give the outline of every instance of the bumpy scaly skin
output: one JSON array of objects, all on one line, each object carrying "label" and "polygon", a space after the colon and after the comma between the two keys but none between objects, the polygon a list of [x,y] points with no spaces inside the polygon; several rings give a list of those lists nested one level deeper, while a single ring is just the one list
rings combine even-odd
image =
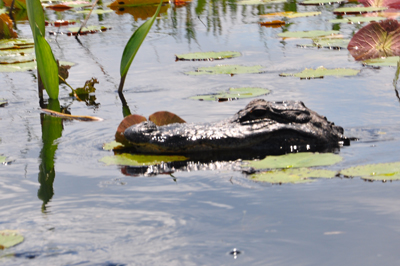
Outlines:
[{"label": "bumpy scaly skin", "polygon": [[149,121],[128,127],[123,135],[127,138],[138,152],[149,153],[190,153],[206,151],[229,151],[238,150],[273,151],[286,148],[290,146],[307,147],[306,150],[323,150],[338,147],[340,141],[346,139],[343,135],[343,128],[336,126],[324,117],[309,109],[301,101],[273,102],[268,102],[262,99],[257,99],[252,101],[242,110],[237,113],[230,119],[216,123],[208,124],[174,124],[163,126],[157,126]]}]

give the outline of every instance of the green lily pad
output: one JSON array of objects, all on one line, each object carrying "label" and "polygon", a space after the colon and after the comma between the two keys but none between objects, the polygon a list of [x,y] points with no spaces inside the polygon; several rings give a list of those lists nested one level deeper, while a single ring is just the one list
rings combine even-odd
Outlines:
[{"label": "green lily pad", "polygon": [[280,76],[287,77],[287,76],[291,76],[298,77],[302,79],[307,79],[322,78],[325,76],[352,76],[357,75],[360,71],[361,70],[349,69],[345,68],[331,69],[327,69],[323,67],[320,67],[316,69],[306,69],[301,72],[297,73],[281,73]]},{"label": "green lily pad", "polygon": [[238,52],[228,51],[225,51],[221,52],[201,52],[191,53],[176,55],[176,60],[190,60],[195,61],[199,60],[208,61],[226,59],[228,59],[241,56],[242,55]]},{"label": "green lily pad", "polygon": [[19,53],[14,53],[16,54],[1,55],[0,58],[0,64],[4,65],[11,64],[24,63],[31,62],[35,61],[35,54],[31,53],[32,54],[26,53],[21,54]]},{"label": "green lily pad", "polygon": [[12,40],[0,40],[0,50],[17,49],[25,49],[32,48],[34,47],[34,43],[32,39],[14,39]]},{"label": "green lily pad", "polygon": [[185,72],[185,74],[192,75],[205,75],[224,74],[234,75],[237,74],[258,73],[262,73],[263,71],[262,72],[263,67],[259,65],[253,66],[230,65],[216,65],[218,66],[210,67],[203,67],[199,68],[195,71],[187,72]]},{"label": "green lily pad", "polygon": [[334,35],[338,35],[340,32],[335,30],[329,31],[314,30],[312,31],[300,31],[292,32],[288,31],[288,32],[279,33],[278,36],[284,38],[314,38],[318,37]]},{"label": "green lily pad", "polygon": [[12,230],[3,230],[1,231],[0,232],[0,250],[2,249],[9,248],[23,242],[24,238],[24,237],[19,234],[18,231]]},{"label": "green lily pad", "polygon": [[236,2],[239,5],[258,5],[265,4],[282,3],[287,2],[287,0],[241,0]]},{"label": "green lily pad", "polygon": [[359,176],[364,179],[369,180],[378,180],[383,181],[400,180],[400,162],[395,162],[393,163],[385,163],[365,165],[361,166],[357,166],[345,169],[340,172],[342,175],[356,177],[354,176]]},{"label": "green lily pad", "polygon": [[188,158],[184,156],[176,155],[138,155],[132,154],[125,153],[112,156],[106,156],[99,160],[107,165],[111,165],[132,166],[144,166],[155,165],[159,164],[163,162],[184,161],[188,160]]},{"label": "green lily pad", "polygon": [[255,97],[263,95],[270,93],[270,90],[263,88],[250,87],[246,87],[244,88],[230,88],[228,92],[219,92],[215,94],[201,95],[190,97],[190,99],[205,101],[226,101],[238,99]]},{"label": "green lily pad", "polygon": [[321,47],[328,48],[347,48],[348,45],[350,41],[349,39],[335,38],[315,38],[317,39],[313,39],[313,45],[318,47],[321,48]]},{"label": "green lily pad", "polygon": [[122,149],[124,148],[124,144],[120,143],[116,141],[111,141],[111,142],[103,144],[103,150],[107,150],[108,151]]},{"label": "green lily pad", "polygon": [[396,67],[398,62],[399,62],[400,58],[399,56],[393,56],[389,57],[381,58],[369,59],[362,62],[365,65],[377,67],[384,66],[391,66]]},{"label": "green lily pad", "polygon": [[307,0],[300,3],[302,5],[322,5],[329,4],[327,5],[338,4],[343,3],[345,1],[339,0]]},{"label": "green lily pad", "polygon": [[9,102],[5,99],[1,99],[0,97],[0,107],[3,107],[7,105],[8,103]]},{"label": "green lily pad", "polygon": [[296,169],[287,169],[270,171],[253,174],[249,176],[252,180],[261,182],[265,182],[274,184],[295,183],[302,183],[313,182],[314,180],[309,178],[331,178],[335,177],[336,173],[335,171],[314,169],[304,168],[300,168]]},{"label": "green lily pad", "polygon": [[278,156],[268,156],[262,160],[254,161],[256,160],[248,161],[243,161],[247,165],[256,169],[262,169],[285,168],[291,168],[310,167],[319,166],[332,165],[342,161],[342,157],[336,154],[328,153],[308,153],[294,153]]},{"label": "green lily pad", "polygon": [[384,17],[370,17],[356,16],[354,17],[348,17],[340,19],[333,19],[328,22],[333,23],[348,23],[353,24],[368,23],[374,21],[378,22],[379,21],[387,19]]},{"label": "green lily pad", "polygon": [[[95,25],[93,26],[89,26],[82,28],[81,32],[81,36],[82,35],[86,34],[91,33],[103,32],[108,30],[112,28],[107,26],[101,26]],[[76,35],[79,30],[80,27],[71,27],[66,30],[68,30],[67,35]]]},{"label": "green lily pad", "polygon": [[259,16],[262,17],[279,17],[294,18],[303,17],[316,16],[321,14],[321,12],[295,12],[289,11],[287,12],[282,12],[272,13],[261,15]]},{"label": "green lily pad", "polygon": [[2,164],[6,163],[6,161],[7,157],[3,156],[0,155],[0,163]]},{"label": "green lily pad", "polygon": [[388,9],[387,7],[341,7],[343,8],[338,8],[333,11],[336,14],[358,14],[370,12],[377,12],[382,11]]},{"label": "green lily pad", "polygon": [[[102,14],[114,12],[113,10],[109,9],[105,10],[101,9],[95,9],[93,10],[92,10],[91,14]],[[79,11],[76,11],[76,13],[78,13],[89,14],[90,10],[83,10]]]}]

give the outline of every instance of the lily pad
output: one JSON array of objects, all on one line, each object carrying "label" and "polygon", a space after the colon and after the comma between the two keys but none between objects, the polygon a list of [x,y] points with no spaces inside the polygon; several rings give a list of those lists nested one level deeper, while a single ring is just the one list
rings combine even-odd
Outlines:
[{"label": "lily pad", "polygon": [[368,59],[392,56],[396,56],[400,55],[400,25],[397,20],[392,19],[388,19],[380,22],[372,22],[359,30],[352,38],[348,46],[348,49],[351,55],[357,60],[364,60]]},{"label": "lily pad", "polygon": [[284,3],[288,1],[286,0],[240,0],[236,2],[239,5],[256,5],[267,4],[280,3]]},{"label": "lily pad", "polygon": [[[95,9],[93,10],[92,10],[91,14],[102,14],[114,12],[113,10],[109,9],[103,10],[105,9]],[[80,11],[76,11],[76,13],[89,14],[90,12],[90,10],[82,10]]]},{"label": "lily pad", "polygon": [[378,22],[379,21],[387,19],[384,17],[370,17],[356,16],[354,17],[348,17],[340,19],[333,19],[328,22],[333,23],[346,23],[353,24],[368,23],[374,21]]},{"label": "lily pad", "polygon": [[184,120],[175,114],[167,111],[158,111],[160,112],[156,112],[149,116],[149,120],[158,126],[161,126],[176,123],[186,123]]},{"label": "lily pad", "polygon": [[259,65],[253,66],[230,65],[216,65],[218,66],[210,67],[203,67],[199,68],[195,71],[187,72],[185,72],[185,74],[192,75],[206,75],[223,74],[227,74],[232,75],[239,74],[260,73],[264,72],[262,71],[263,67]]},{"label": "lily pad", "polygon": [[176,60],[182,60],[201,61],[208,61],[217,60],[228,59],[241,56],[242,55],[238,52],[228,51],[224,51],[220,52],[201,52],[191,53],[176,55]]},{"label": "lily pad", "polygon": [[0,155],[0,163],[3,164],[7,162],[7,160],[6,162],[7,157],[3,156]]},{"label": "lily pad", "polygon": [[396,180],[400,180],[400,162],[396,162],[392,163],[387,163],[373,164],[361,166],[357,166],[345,169],[340,172],[342,175],[356,177],[354,176],[359,176],[364,179],[369,180],[379,180],[383,181]]},{"label": "lily pad", "polygon": [[23,242],[24,238],[23,236],[18,233],[18,231],[14,230],[3,230],[1,231],[0,232],[0,250],[2,249],[9,248]]},{"label": "lily pad", "polygon": [[[111,29],[111,27],[105,26],[100,26],[94,25],[96,26],[89,26],[82,28],[80,35],[91,34],[101,32],[103,32]],[[68,27],[68,32],[66,34],[69,36],[73,35],[74,36],[76,35],[79,30],[80,27],[70,27],[69,29]]]},{"label": "lily pad", "polygon": [[284,38],[312,38],[326,36],[332,35],[336,35],[340,34],[340,32],[335,30],[329,31],[314,30],[312,31],[305,31],[287,32],[279,33],[278,36]]},{"label": "lily pad", "polygon": [[388,9],[387,7],[341,7],[343,8],[338,8],[333,11],[335,15],[336,14],[359,14],[371,12],[377,12],[382,11]]},{"label": "lily pad", "polygon": [[189,160],[186,156],[174,155],[138,155],[132,154],[125,153],[112,156],[106,156],[99,160],[107,165],[111,165],[132,166],[147,166],[160,164],[164,162],[183,161]]},{"label": "lily pad", "polygon": [[286,24],[286,22],[285,21],[277,20],[272,20],[274,21],[270,21],[260,22],[261,27],[262,26],[276,28],[280,27]]},{"label": "lily pad", "polygon": [[347,48],[348,45],[350,41],[349,39],[335,38],[315,38],[317,39],[313,39],[313,45],[319,47],[339,49],[340,48]]},{"label": "lily pad", "polygon": [[[158,4],[161,2],[157,0],[116,0],[110,4],[109,7],[112,8],[112,7],[131,6],[149,5],[153,5]],[[163,3],[167,3],[169,2],[168,0],[164,0]]]},{"label": "lily pad", "polygon": [[338,0],[308,0],[298,3],[301,5],[323,5],[328,4],[326,5],[339,4],[344,2],[346,1]]},{"label": "lily pad", "polygon": [[323,67],[320,67],[316,69],[306,69],[301,72],[297,73],[284,73],[280,74],[280,76],[287,77],[287,76],[291,76],[298,77],[302,79],[307,79],[322,78],[325,76],[352,76],[357,75],[360,71],[361,70],[343,68],[331,69],[327,69]]},{"label": "lily pad", "polygon": [[121,143],[116,141],[111,141],[111,142],[103,144],[103,150],[107,150],[108,151],[122,149],[125,147],[124,144]]},{"label": "lily pad", "polygon": [[308,167],[321,166],[332,165],[342,161],[342,157],[336,154],[328,153],[292,153],[288,154],[279,156],[268,156],[262,160],[244,161],[247,165],[256,169],[263,169],[286,168],[293,168]]},{"label": "lily pad", "polygon": [[297,169],[287,169],[270,171],[253,174],[249,176],[252,180],[261,182],[265,182],[274,184],[295,183],[302,183],[313,182],[314,180],[309,178],[333,178],[338,172],[327,170],[314,169],[304,168],[299,168]]},{"label": "lily pad", "polygon": [[0,50],[20,49],[25,49],[32,48],[34,47],[34,43],[32,39],[16,39],[14,40],[0,40]]},{"label": "lily pad", "polygon": [[243,88],[230,88],[228,92],[219,92],[215,94],[201,95],[190,97],[190,99],[205,101],[220,101],[218,102],[225,101],[234,100],[238,99],[255,97],[263,95],[270,93],[270,90],[263,88],[250,87],[247,87]]},{"label": "lily pad", "polygon": [[399,62],[400,58],[399,56],[390,56],[392,57],[381,58],[369,59],[362,62],[365,65],[377,67],[384,66],[391,66],[396,67],[398,62]]},{"label": "lily pad", "polygon": [[282,12],[272,13],[260,15],[260,17],[279,17],[294,18],[303,17],[316,16],[321,14],[321,12],[293,12],[290,11],[286,12]]},{"label": "lily pad", "polygon": [[9,102],[5,99],[1,99],[0,97],[0,107],[3,107],[7,105],[8,103]]}]

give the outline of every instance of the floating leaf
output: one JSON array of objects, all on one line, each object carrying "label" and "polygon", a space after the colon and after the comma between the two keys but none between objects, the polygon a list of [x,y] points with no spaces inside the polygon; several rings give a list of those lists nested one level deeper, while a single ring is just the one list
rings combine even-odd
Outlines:
[{"label": "floating leaf", "polygon": [[398,62],[399,62],[400,58],[399,56],[390,56],[392,57],[381,58],[369,59],[362,62],[365,65],[373,66],[377,67],[384,66],[391,66],[396,67]]},{"label": "floating leaf", "polygon": [[258,73],[262,73],[263,71],[262,72],[263,67],[258,65],[256,66],[251,66],[231,65],[216,65],[218,66],[210,67],[203,67],[199,68],[195,71],[187,72],[185,72],[185,74],[192,75],[201,75],[226,74],[232,75],[239,74]]},{"label": "floating leaf", "polygon": [[296,169],[287,169],[270,171],[253,174],[249,176],[252,180],[261,182],[265,182],[274,184],[295,183],[300,183],[313,182],[314,180],[309,178],[331,178],[335,177],[336,173],[335,171],[314,169],[302,168]]},{"label": "floating leaf", "polygon": [[279,75],[285,77],[289,76],[300,77],[298,78],[305,79],[322,78],[325,76],[352,76],[357,75],[360,71],[361,70],[343,68],[333,69],[327,69],[323,67],[320,67],[316,69],[306,69],[301,72],[292,74],[288,73],[283,73]]},{"label": "floating leaf", "polygon": [[108,151],[122,149],[125,147],[124,144],[121,143],[116,141],[111,141],[111,142],[103,144],[103,150],[107,150]]},{"label": "floating leaf", "polygon": [[335,30],[329,31],[314,30],[312,31],[307,31],[287,32],[279,33],[278,36],[284,38],[312,38],[326,36],[333,35],[337,35],[341,32]]},{"label": "floating leaf", "polygon": [[148,120],[144,117],[139,115],[133,114],[134,115],[129,115],[124,118],[119,125],[115,134],[115,139],[116,141],[125,145],[129,145],[129,141],[126,140],[124,136],[124,133],[126,129],[133,125],[143,122],[147,121]]},{"label": "floating leaf", "polygon": [[176,123],[186,123],[185,121],[175,114],[172,113],[167,111],[158,111],[160,112],[153,113],[153,114],[149,116],[149,120],[158,126],[161,126]]},{"label": "floating leaf", "polygon": [[90,2],[80,1],[74,1],[70,2],[63,2],[59,4],[46,5],[46,9],[47,8],[57,11],[65,11],[74,8],[78,8],[91,7],[91,3]]},{"label": "floating leaf", "polygon": [[53,22],[46,21],[45,24],[45,26],[51,25],[56,27],[72,25],[76,24],[76,21],[74,20],[57,20]]},{"label": "floating leaf", "polygon": [[274,20],[272,21],[260,22],[261,27],[262,26],[275,28],[280,27],[286,24],[286,22],[284,21],[278,20]]},{"label": "floating leaf", "polygon": [[348,46],[349,53],[357,60],[363,60],[382,57],[393,56],[400,55],[400,25],[397,20],[389,19],[379,22],[372,22],[359,30],[352,38]]},{"label": "floating leaf", "polygon": [[278,156],[268,156],[262,160],[244,161],[247,165],[256,169],[262,169],[285,168],[291,168],[310,167],[319,166],[332,165],[342,161],[342,157],[336,154],[328,153],[305,153],[294,153]]},{"label": "floating leaf", "polygon": [[107,165],[111,165],[132,166],[146,166],[155,165],[168,162],[179,161],[185,161],[189,159],[185,156],[173,155],[139,155],[124,153],[112,156],[106,156],[99,160]]},{"label": "floating leaf", "polygon": [[[109,5],[110,8],[114,7],[127,6],[134,6],[147,5],[151,5],[158,4],[161,2],[157,0],[116,0]],[[170,2],[167,0],[162,0],[164,4]]]},{"label": "floating leaf", "polygon": [[260,15],[260,17],[281,17],[294,18],[303,17],[316,16],[321,14],[321,12],[293,12],[289,11],[287,12],[283,12],[271,13]]},{"label": "floating leaf", "polygon": [[2,164],[6,163],[6,161],[7,157],[0,155],[0,163]]},{"label": "floating leaf", "polygon": [[328,22],[333,23],[342,23],[357,24],[375,21],[377,21],[376,22],[387,19],[384,17],[368,17],[357,16],[353,17],[348,17],[340,19],[333,19]]},{"label": "floating leaf", "polygon": [[31,39],[18,39],[14,40],[0,40],[0,50],[14,50],[19,49],[17,50],[29,49],[34,48],[34,41]]},{"label": "floating leaf", "polygon": [[7,105],[8,103],[9,102],[5,99],[1,99],[0,97],[0,107],[3,107]]},{"label": "floating leaf", "polygon": [[[111,29],[111,27],[105,26],[100,26],[94,25],[96,26],[88,26],[81,29],[80,35],[91,34],[101,32],[103,32]],[[80,27],[71,27],[67,29],[68,31],[66,34],[69,36],[75,36],[79,30]]]},{"label": "floating leaf", "polygon": [[338,8],[333,11],[335,15],[336,14],[360,14],[370,12],[375,12],[382,11],[387,9],[387,7],[341,7],[343,8]]},{"label": "floating leaf", "polygon": [[393,9],[399,9],[400,7],[400,1],[398,0],[359,0],[358,2],[363,4],[364,6],[369,7],[385,7]]},{"label": "floating leaf", "polygon": [[18,233],[18,231],[14,230],[3,230],[1,231],[0,232],[0,250],[2,249],[9,248],[23,242],[24,238],[23,236]]},{"label": "floating leaf", "polygon": [[338,0],[308,0],[298,3],[301,5],[323,5],[327,4],[330,5],[335,4],[339,4],[344,2],[346,1]]},{"label": "floating leaf", "polygon": [[176,60],[183,60],[202,61],[208,61],[225,59],[237,57],[241,56],[242,55],[238,52],[228,51],[225,51],[221,52],[201,52],[191,53],[176,55]]},{"label": "floating leaf", "polygon": [[288,1],[286,0],[240,0],[236,2],[239,5],[254,5],[269,4],[280,3],[284,3]]},{"label": "floating leaf", "polygon": [[323,47],[328,48],[333,48],[337,49],[342,48],[347,48],[348,45],[350,41],[349,39],[333,38],[315,38],[317,39],[313,39],[313,45],[319,47],[319,48]]},{"label": "floating leaf", "polygon": [[31,53],[21,53],[17,52],[19,53],[14,53],[4,54],[0,53],[0,64],[4,65],[11,64],[25,63],[30,62],[34,62],[35,60],[35,55]]},{"label": "floating leaf", "polygon": [[220,102],[224,101],[228,101],[238,99],[255,97],[267,94],[271,92],[267,89],[263,88],[248,87],[244,87],[246,88],[230,88],[228,92],[219,92],[215,94],[201,95],[190,97],[190,99],[205,101],[218,101]]},{"label": "floating leaf", "polygon": [[[99,9],[96,9],[92,10],[91,14],[102,14],[114,12],[113,10],[107,10]],[[91,11],[89,10],[84,10],[80,11],[76,11],[76,13],[88,14]]]},{"label": "floating leaf", "polygon": [[400,180],[400,162],[396,162],[392,163],[385,163],[365,165],[361,166],[357,166],[345,169],[340,172],[342,175],[356,177],[354,176],[359,176],[364,179],[369,180],[379,180],[383,181],[396,180]]}]

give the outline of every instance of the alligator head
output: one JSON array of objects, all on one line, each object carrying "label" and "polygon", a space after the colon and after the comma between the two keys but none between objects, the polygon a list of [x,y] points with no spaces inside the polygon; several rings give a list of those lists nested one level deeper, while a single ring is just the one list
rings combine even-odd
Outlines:
[{"label": "alligator head", "polygon": [[301,101],[268,102],[262,99],[257,99],[252,101],[242,110],[237,113],[231,118],[220,122],[207,124],[173,124],[162,126],[157,126],[149,121],[134,125],[126,129],[124,133],[125,138],[131,143],[137,152],[146,153],[191,153],[213,151],[262,151],[271,154],[285,153],[291,150],[304,151],[323,151],[332,150],[339,147],[347,138],[343,136],[343,128],[335,125],[324,117],[309,109]]}]

